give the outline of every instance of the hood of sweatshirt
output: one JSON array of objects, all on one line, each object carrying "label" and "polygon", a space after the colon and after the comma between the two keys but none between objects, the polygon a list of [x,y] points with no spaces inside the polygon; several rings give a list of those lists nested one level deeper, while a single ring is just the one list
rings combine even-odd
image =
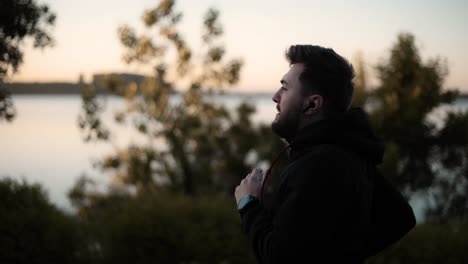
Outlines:
[{"label": "hood of sweatshirt", "polygon": [[369,122],[367,114],[360,108],[353,108],[346,112],[346,113],[321,120],[301,129],[290,143],[291,148],[290,153],[290,158],[294,159],[299,156],[310,148],[317,145],[326,144],[338,145],[343,148],[354,152],[377,164],[382,162],[384,151],[384,144],[382,140],[376,136]]}]

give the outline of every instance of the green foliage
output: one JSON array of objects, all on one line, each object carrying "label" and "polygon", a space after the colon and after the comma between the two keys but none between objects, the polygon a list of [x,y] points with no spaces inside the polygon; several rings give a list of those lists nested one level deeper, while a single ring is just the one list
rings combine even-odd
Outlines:
[{"label": "green foliage", "polygon": [[141,192],[134,196],[129,196],[125,194],[113,193],[109,195],[94,195],[92,200],[85,206],[81,207],[79,214],[82,227],[87,227],[82,231],[87,234],[88,244],[94,245],[94,250],[90,252],[94,263],[254,263],[247,247],[247,242],[240,231],[238,213],[232,209],[235,205],[231,197],[220,195],[203,195],[192,198],[178,194],[170,194],[162,192]]},{"label": "green foliage", "polygon": [[48,5],[39,5],[33,0],[2,0],[0,3],[0,121],[3,119],[9,121],[13,120],[16,112],[8,92],[1,85],[2,82],[9,72],[15,73],[22,62],[23,56],[21,48],[25,38],[30,37],[34,38],[34,48],[42,48],[53,45],[53,40],[47,29],[54,24],[56,17],[49,9]]},{"label": "green foliage", "polygon": [[435,207],[428,212],[429,220],[434,221],[445,221],[455,218],[462,219],[468,210],[468,163],[465,159],[468,155],[468,113],[450,113],[439,123],[429,118],[430,114],[438,107],[452,103],[458,94],[457,92],[443,89],[442,85],[448,71],[442,59],[432,59],[426,62],[421,59],[412,34],[402,32],[391,49],[389,58],[378,65],[377,72],[380,83],[378,87],[363,94],[356,100],[360,102],[366,102],[370,112],[370,117],[378,135],[383,137],[386,142],[387,147],[382,168],[383,174],[408,195],[416,192],[434,195]]},{"label": "green foliage", "polygon": [[[16,115],[16,110],[13,104],[12,98],[11,97],[10,92],[2,87],[0,87],[0,120],[5,119],[3,120],[12,121]],[[1,86],[1,82],[0,80],[0,84]]]},{"label": "green foliage", "polygon": [[31,185],[24,182],[21,183],[4,177],[0,182],[0,263],[79,263],[85,258],[82,254],[83,244],[80,244],[83,240],[76,231],[77,223],[74,218],[63,213],[50,203],[45,192],[39,185]]},{"label": "green foliage", "polygon": [[356,75],[354,79],[354,86],[355,88],[353,96],[352,107],[361,107],[365,106],[367,100],[369,95],[367,83],[367,73],[363,56],[362,52],[358,52],[355,56],[353,63],[353,66],[355,70]]},{"label": "green foliage", "polygon": [[370,259],[365,263],[370,264],[392,263],[393,264],[439,264],[447,264],[445,263],[457,264],[468,263],[468,251],[466,250],[468,243],[468,223],[466,222],[463,224],[422,224],[417,226],[400,241],[391,247]]},{"label": "green foliage", "polygon": [[437,136],[436,125],[426,120],[427,115],[436,107],[444,103],[451,103],[455,98],[456,92],[442,90],[442,82],[446,74],[445,65],[439,60],[433,60],[426,63],[421,62],[419,54],[414,42],[414,37],[409,34],[401,34],[391,52],[390,59],[378,66],[378,73],[381,83],[376,92],[376,97],[380,106],[373,113],[373,120],[377,127],[379,133],[388,141],[398,146],[398,151],[401,160],[399,174],[393,177],[394,182],[400,186],[408,186],[412,190],[430,187],[434,178],[434,173],[429,166],[430,162],[431,149],[435,147]]},{"label": "green foliage", "polygon": [[[78,188],[69,193],[74,202],[80,201],[80,209],[72,216],[67,215],[51,205],[43,189],[38,185],[31,185],[7,179],[0,180],[0,263],[185,263],[255,263],[253,257],[250,253],[247,242],[239,227],[240,221],[238,213],[231,208],[236,207],[231,196],[221,194],[190,197],[183,195],[164,192],[143,191],[133,195],[115,190],[109,193],[99,193],[93,190],[91,182],[82,177]],[[463,224],[420,224],[396,244],[368,260],[367,264],[392,263],[398,264],[413,263],[466,263],[468,259],[466,248],[468,244],[468,226],[465,221]]]}]

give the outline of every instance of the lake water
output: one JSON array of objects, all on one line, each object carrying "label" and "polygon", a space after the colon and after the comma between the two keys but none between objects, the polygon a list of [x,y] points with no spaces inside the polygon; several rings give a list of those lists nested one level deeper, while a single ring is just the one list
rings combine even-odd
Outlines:
[{"label": "lake water", "polygon": [[[113,146],[106,143],[84,143],[77,123],[77,119],[81,105],[81,98],[77,96],[13,96],[14,103],[18,113],[16,119],[11,123],[0,123],[0,177],[24,178],[30,183],[39,183],[46,189],[52,202],[66,210],[70,209],[70,204],[66,196],[68,190],[72,187],[79,176],[85,174],[90,176],[104,187],[110,178],[92,167],[92,162],[100,157],[113,152]],[[253,118],[255,122],[270,123],[276,114],[275,104],[269,96],[250,96],[215,96],[215,102],[223,104],[232,109],[244,100],[256,105],[257,111]],[[132,129],[128,128],[110,126],[111,131],[118,136],[112,140],[114,145],[123,147],[130,142],[137,141],[137,135]],[[441,121],[447,110],[468,110],[468,100],[459,99],[455,104],[441,107],[432,113],[430,118]],[[123,108],[119,98],[109,98],[106,102],[107,108],[106,117],[111,118],[112,109]],[[417,217],[420,217],[421,205],[416,201],[410,201],[416,209]]]},{"label": "lake water", "polygon": [[[84,143],[77,121],[81,105],[81,98],[77,96],[38,96],[23,95],[12,97],[18,114],[12,123],[0,123],[0,177],[24,178],[31,183],[40,183],[47,190],[52,201],[60,207],[66,209],[71,208],[66,194],[80,175],[86,174],[97,180],[99,184],[104,185],[109,181],[109,177],[92,166],[93,161],[107,154],[114,153],[112,145],[105,143]],[[216,102],[224,104],[229,108],[235,108],[243,99],[256,105],[257,111],[253,118],[255,122],[270,122],[276,113],[275,104],[268,96],[258,96],[254,98],[247,96],[223,96],[215,98]],[[138,134],[131,127],[109,126],[114,135],[113,140],[113,145],[124,147],[130,142],[138,141]],[[105,100],[106,107],[105,120],[111,120],[107,124],[112,124],[112,111],[118,108],[122,109],[123,105],[117,97],[111,97]]]}]

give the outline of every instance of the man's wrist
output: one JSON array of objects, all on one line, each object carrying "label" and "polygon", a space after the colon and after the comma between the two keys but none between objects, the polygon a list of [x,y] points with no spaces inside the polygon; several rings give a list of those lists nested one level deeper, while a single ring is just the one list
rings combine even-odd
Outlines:
[{"label": "man's wrist", "polygon": [[249,194],[250,195],[246,195],[239,199],[238,203],[237,204],[237,208],[239,211],[245,207],[245,206],[253,201],[257,200],[258,199],[254,196]]}]

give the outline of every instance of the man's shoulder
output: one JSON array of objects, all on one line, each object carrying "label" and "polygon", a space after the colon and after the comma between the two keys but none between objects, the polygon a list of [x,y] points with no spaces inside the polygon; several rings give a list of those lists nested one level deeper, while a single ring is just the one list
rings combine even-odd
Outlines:
[{"label": "man's shoulder", "polygon": [[297,190],[306,190],[320,186],[325,189],[330,190],[330,188],[338,190],[350,190],[355,183],[356,177],[350,177],[355,174],[359,165],[354,162],[353,154],[337,146],[325,145],[319,145],[309,150],[298,158],[290,162],[280,175],[280,186],[288,186],[288,188],[297,188]]},{"label": "man's shoulder", "polygon": [[283,172],[283,177],[293,174],[294,175],[307,177],[311,176],[326,175],[330,180],[335,175],[340,178],[344,177],[353,171],[361,162],[358,161],[359,158],[353,153],[341,147],[331,144],[321,144],[309,148],[300,156],[290,162]]},{"label": "man's shoulder", "polygon": [[311,146],[305,149],[304,153],[297,158],[293,163],[303,164],[301,163],[309,164],[311,161],[315,161],[312,163],[316,164],[319,162],[338,162],[342,163],[349,160],[354,159],[356,155],[352,152],[340,146],[333,144],[321,144],[317,145]]}]

